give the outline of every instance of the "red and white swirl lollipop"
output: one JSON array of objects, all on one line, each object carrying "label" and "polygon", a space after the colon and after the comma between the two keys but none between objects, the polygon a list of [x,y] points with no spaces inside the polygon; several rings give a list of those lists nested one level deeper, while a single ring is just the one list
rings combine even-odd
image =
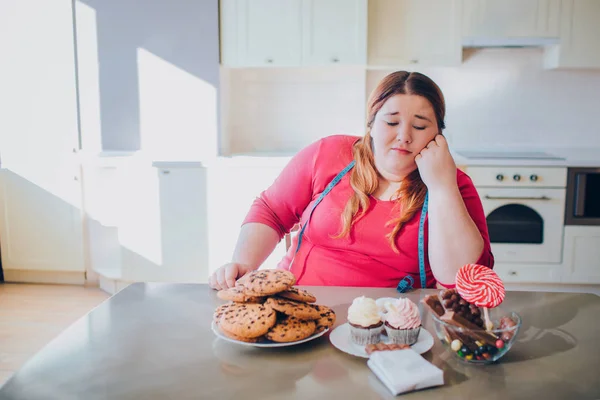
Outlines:
[{"label": "red and white swirl lollipop", "polygon": [[503,302],[505,295],[505,289],[502,281],[496,273],[492,269],[482,265],[474,264],[466,264],[457,272],[456,279],[456,288],[461,297],[466,301],[474,304],[479,307],[483,307],[486,320],[486,327],[488,330],[492,329],[488,309],[496,307]]}]

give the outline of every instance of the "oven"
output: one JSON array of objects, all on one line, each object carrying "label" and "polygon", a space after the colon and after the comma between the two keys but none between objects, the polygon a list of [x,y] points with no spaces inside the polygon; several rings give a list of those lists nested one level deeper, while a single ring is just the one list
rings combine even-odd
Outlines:
[{"label": "oven", "polygon": [[467,172],[472,179],[481,199],[487,221],[492,250],[497,263],[537,264],[562,263],[564,212],[565,208],[567,169],[561,167],[469,166]]},{"label": "oven", "polygon": [[566,208],[565,217],[565,225],[593,225],[600,226],[600,168],[569,168],[568,171]]}]

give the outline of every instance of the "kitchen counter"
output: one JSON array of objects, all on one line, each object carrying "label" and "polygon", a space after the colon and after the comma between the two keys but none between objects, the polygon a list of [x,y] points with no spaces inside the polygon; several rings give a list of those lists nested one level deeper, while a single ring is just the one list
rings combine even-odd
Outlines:
[{"label": "kitchen counter", "polygon": [[[549,148],[547,149],[536,149],[533,151],[544,152],[557,157],[561,159],[547,159],[521,158],[517,159],[501,158],[467,158],[460,155],[458,149],[452,149],[452,155],[457,165],[468,166],[523,166],[574,167],[600,167],[600,148]],[[514,149],[518,152],[523,151],[522,149]],[[509,150],[504,149],[502,150],[508,152]]]},{"label": "kitchen counter", "polygon": [[[210,328],[213,311],[221,302],[207,285],[183,284],[149,284],[135,283],[112,297],[70,327],[28,361],[0,390],[0,400],[43,399],[189,399],[206,398],[225,399],[236,398],[247,399],[318,398],[369,399],[394,398],[370,371],[365,359],[353,357],[334,348],[326,336],[304,344],[276,349],[260,349],[232,344],[217,338]],[[522,329],[513,348],[499,363],[487,366],[462,365],[445,352],[437,339],[431,351],[424,354],[425,358],[444,370],[446,385],[409,394],[410,399],[443,398],[483,398],[490,399],[542,398],[553,399],[575,398],[600,399],[598,340],[600,336],[600,297],[586,294],[519,292],[508,292],[503,307],[517,312],[524,318]],[[345,323],[347,309],[353,298],[364,294],[374,298],[398,295],[393,289],[369,288],[311,287],[318,303],[331,306],[339,316],[335,326]],[[433,290],[418,290],[407,295],[415,302]],[[430,317],[426,314],[423,327],[435,335]]]},{"label": "kitchen counter", "polygon": [[[600,167],[600,148],[546,148],[544,149],[534,149],[534,151],[541,151],[562,158],[560,159],[474,159],[464,157],[458,154],[461,149],[450,149],[457,165],[466,166],[530,166],[583,167]],[[281,153],[267,153],[257,153],[235,154],[227,157],[223,156],[218,157],[213,160],[205,162],[205,166],[212,167],[284,167],[289,161],[293,157],[294,153],[287,152]],[[513,150],[518,151],[523,151],[521,148]],[[494,151],[497,149],[489,149]]]}]

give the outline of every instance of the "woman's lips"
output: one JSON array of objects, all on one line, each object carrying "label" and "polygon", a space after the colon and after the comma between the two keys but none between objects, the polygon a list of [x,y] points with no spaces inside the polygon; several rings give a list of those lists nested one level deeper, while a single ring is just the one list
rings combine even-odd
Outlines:
[{"label": "woman's lips", "polygon": [[406,155],[411,154],[411,152],[405,149],[396,148],[392,148],[392,150],[402,155]]}]

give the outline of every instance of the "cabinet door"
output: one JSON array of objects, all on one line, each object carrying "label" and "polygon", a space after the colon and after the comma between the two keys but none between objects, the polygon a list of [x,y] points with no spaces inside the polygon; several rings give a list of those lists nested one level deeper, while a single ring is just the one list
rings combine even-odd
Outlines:
[{"label": "cabinet door", "polygon": [[130,165],[125,174],[124,181],[127,187],[136,189],[127,192],[123,199],[122,206],[124,211],[119,221],[118,235],[121,246],[122,268],[122,278],[127,281],[198,282],[207,282],[208,272],[208,249],[206,203],[206,170],[201,167],[172,167],[156,168],[145,165]]},{"label": "cabinet door", "polygon": [[368,32],[368,65],[376,67],[386,66],[391,67],[409,64],[444,65],[460,65],[462,51],[460,33],[461,1],[455,0],[441,2],[433,0],[369,0]]},{"label": "cabinet door", "polygon": [[0,150],[2,154],[2,181],[0,187],[0,237],[4,270],[67,271],[84,272],[82,232],[80,170],[77,160],[78,136],[72,2],[68,0],[53,1],[35,0],[25,2],[18,0],[0,1],[0,47],[2,54],[0,81],[0,108],[3,112],[0,121]]},{"label": "cabinet door", "polygon": [[563,0],[561,4],[560,39],[560,44],[547,51],[545,59],[545,67],[550,68],[600,68],[600,1],[594,0]]},{"label": "cabinet door", "polygon": [[301,12],[301,0],[237,0],[237,30],[238,60],[240,65],[247,66],[298,66],[301,62],[302,39]]},{"label": "cabinet door", "polygon": [[367,0],[303,0],[303,64],[315,65],[338,64],[366,64],[366,56]]},{"label": "cabinet door", "polygon": [[590,226],[565,226],[564,251],[564,261],[565,269],[562,282],[567,283],[596,284],[600,283],[600,227]]},{"label": "cabinet door", "polygon": [[558,37],[560,0],[464,0],[463,27],[463,37],[494,38],[535,37]]}]

